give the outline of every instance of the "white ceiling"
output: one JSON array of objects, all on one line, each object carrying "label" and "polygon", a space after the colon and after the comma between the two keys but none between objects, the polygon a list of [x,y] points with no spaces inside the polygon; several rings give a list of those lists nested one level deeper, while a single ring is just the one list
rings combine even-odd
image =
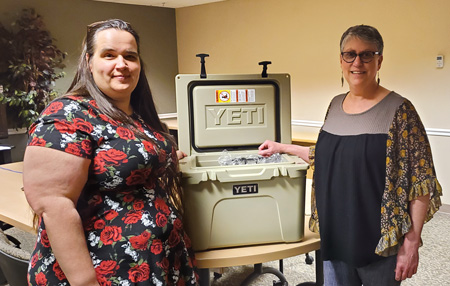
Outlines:
[{"label": "white ceiling", "polygon": [[178,8],[198,5],[210,3],[215,2],[226,1],[224,0],[93,0],[95,1],[110,2],[115,3],[119,3],[135,5],[154,6],[170,8]]}]

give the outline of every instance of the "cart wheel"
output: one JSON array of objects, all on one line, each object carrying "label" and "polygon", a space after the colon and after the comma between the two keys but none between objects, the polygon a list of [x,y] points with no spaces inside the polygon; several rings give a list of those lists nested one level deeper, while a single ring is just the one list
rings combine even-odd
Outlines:
[{"label": "cart wheel", "polygon": [[216,272],[212,273],[214,274],[214,279],[216,280],[222,277],[222,274]]},{"label": "cart wheel", "polygon": [[281,281],[280,280],[278,281],[273,280],[273,286],[287,286],[287,282],[285,283],[284,283]]},{"label": "cart wheel", "polygon": [[314,262],[314,258],[307,253],[306,254],[305,263],[309,265],[310,265]]}]

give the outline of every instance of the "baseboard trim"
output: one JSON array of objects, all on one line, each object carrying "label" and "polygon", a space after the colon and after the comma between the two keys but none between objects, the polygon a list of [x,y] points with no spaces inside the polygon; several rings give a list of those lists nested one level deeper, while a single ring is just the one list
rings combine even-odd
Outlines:
[{"label": "baseboard trim", "polygon": [[445,213],[450,214],[450,205],[448,204],[444,204],[440,207],[439,211]]}]

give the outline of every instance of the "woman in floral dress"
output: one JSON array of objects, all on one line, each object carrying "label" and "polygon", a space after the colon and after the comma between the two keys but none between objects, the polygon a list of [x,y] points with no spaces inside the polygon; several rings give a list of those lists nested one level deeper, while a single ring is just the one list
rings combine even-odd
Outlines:
[{"label": "woman in floral dress", "polygon": [[89,24],[77,73],[68,93],[50,104],[30,129],[30,137],[24,160],[24,185],[26,197],[39,219],[37,243],[30,262],[28,275],[29,285],[96,285],[197,285],[194,255],[180,217],[181,211],[181,195],[177,167],[178,159],[174,141],[158,118],[139,54],[139,37],[127,22],[116,19]]}]

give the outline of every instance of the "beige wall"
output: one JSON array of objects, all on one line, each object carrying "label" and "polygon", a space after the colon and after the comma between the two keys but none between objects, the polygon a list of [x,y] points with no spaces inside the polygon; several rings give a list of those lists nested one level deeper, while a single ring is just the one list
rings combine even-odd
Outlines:
[{"label": "beige wall", "polygon": [[107,3],[84,0],[0,0],[0,20],[6,27],[23,8],[33,8],[43,17],[48,29],[56,40],[56,46],[69,54],[65,62],[67,67],[63,70],[67,73],[65,78],[57,81],[56,87],[60,92],[65,92],[73,79],[78,59],[81,52],[81,43],[85,34],[86,26],[90,23],[111,18],[120,18],[130,22],[140,35],[142,56],[147,68],[146,70],[157,108],[160,113],[176,112],[174,78],[178,71],[177,63],[175,9]]},{"label": "beige wall", "polygon": [[[322,121],[329,102],[334,95],[347,91],[347,86],[340,87],[339,44],[340,36],[350,26],[360,24],[372,25],[378,28],[385,40],[384,61],[380,72],[381,84],[389,89],[393,90],[410,99],[416,107],[428,131],[442,128],[443,136],[430,135],[438,177],[444,189],[444,203],[450,204],[450,158],[448,147],[450,143],[450,23],[450,1],[444,0],[425,1],[421,0],[322,0],[318,1],[300,0],[230,0],[212,4],[176,9],[179,73],[200,73],[200,65],[196,53],[209,53],[210,57],[206,59],[206,73],[261,73],[261,68],[257,63],[264,60],[272,61],[268,73],[290,73],[292,80],[292,120]],[[293,138],[316,139],[318,128],[293,125]],[[435,68],[437,54],[447,56],[443,70]]]}]

